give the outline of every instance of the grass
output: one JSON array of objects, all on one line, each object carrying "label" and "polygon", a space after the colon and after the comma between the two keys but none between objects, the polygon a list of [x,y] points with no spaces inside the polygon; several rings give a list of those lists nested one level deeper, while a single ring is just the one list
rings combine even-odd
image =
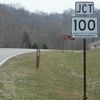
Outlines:
[{"label": "grass", "polygon": [[[0,100],[83,100],[82,95],[83,97],[83,56],[82,52],[77,52],[63,51],[65,52],[59,51],[52,51],[48,52],[41,52],[40,65],[38,70],[36,70],[35,59],[35,53],[31,53],[17,56],[9,60],[3,65],[0,68]],[[92,51],[87,51],[87,90],[88,100],[98,100],[100,99],[99,95],[100,97],[100,50],[90,50]]]}]

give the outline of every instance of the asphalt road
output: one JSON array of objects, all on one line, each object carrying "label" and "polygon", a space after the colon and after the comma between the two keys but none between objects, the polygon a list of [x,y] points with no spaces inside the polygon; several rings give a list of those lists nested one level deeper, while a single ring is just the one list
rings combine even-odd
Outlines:
[{"label": "asphalt road", "polygon": [[0,65],[1,65],[6,61],[11,58],[17,55],[30,52],[35,52],[37,50],[31,49],[22,49],[8,48],[0,48]]}]

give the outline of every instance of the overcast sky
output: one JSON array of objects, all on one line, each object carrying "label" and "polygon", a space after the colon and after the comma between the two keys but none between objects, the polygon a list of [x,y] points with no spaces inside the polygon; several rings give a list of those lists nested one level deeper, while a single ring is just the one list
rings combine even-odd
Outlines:
[{"label": "overcast sky", "polygon": [[37,11],[35,10],[40,11],[41,11],[49,13],[54,12],[62,13],[63,11],[67,9],[72,8],[74,9],[75,7],[75,2],[78,1],[93,1],[94,3],[95,8],[99,8],[100,10],[100,1],[98,0],[0,0],[0,3],[11,4],[15,4],[13,5],[17,4],[16,5],[21,7],[21,6],[27,10],[31,11],[32,12]]}]

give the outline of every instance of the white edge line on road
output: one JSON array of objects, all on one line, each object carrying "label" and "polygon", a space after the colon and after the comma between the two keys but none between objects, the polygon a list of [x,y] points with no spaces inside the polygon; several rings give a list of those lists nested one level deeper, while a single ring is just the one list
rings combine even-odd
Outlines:
[{"label": "white edge line on road", "polygon": [[[0,67],[2,65],[8,60],[18,55],[24,54],[27,53],[36,52],[36,49],[32,50],[34,51],[28,51],[19,53],[8,57],[1,62],[0,63]],[[55,51],[57,50],[48,49],[50,50],[45,49],[41,49],[41,51]]]},{"label": "white edge line on road", "polygon": [[0,63],[0,67],[2,65],[8,60],[18,55],[24,54],[27,53],[36,52],[34,51],[26,51],[28,52],[24,52],[13,55],[8,57],[1,62]]}]

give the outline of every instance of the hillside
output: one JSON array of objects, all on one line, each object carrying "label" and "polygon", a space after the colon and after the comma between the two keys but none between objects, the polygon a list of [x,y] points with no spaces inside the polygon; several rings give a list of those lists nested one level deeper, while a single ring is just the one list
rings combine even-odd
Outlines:
[{"label": "hillside", "polygon": [[[83,92],[83,52],[79,52],[73,51],[74,52],[68,51],[63,52],[61,51],[50,51],[48,52],[41,52],[40,63],[39,69],[37,71],[36,67],[35,58],[35,53],[33,53],[17,56],[12,59],[8,60],[0,69],[0,100],[82,100]],[[100,98],[100,49],[96,50],[87,51],[87,92],[88,100],[99,100]]]},{"label": "hillside", "polygon": [[[49,47],[47,48],[60,48],[61,50],[61,46],[60,35],[63,34],[71,34],[71,19],[73,12],[73,10],[67,10],[62,13],[63,14],[53,13],[49,14],[42,12],[35,12],[31,13],[27,11],[26,11],[22,8],[17,9],[13,7],[6,5],[4,5],[0,4],[0,47],[9,47],[26,48],[30,48],[26,45],[32,44],[30,45],[34,45],[34,43],[37,43],[39,45],[40,49],[44,43]],[[81,49],[82,47],[82,40],[75,40],[74,43],[74,49]],[[100,33],[100,27],[99,29],[100,21],[100,10],[97,10],[96,8],[95,15],[98,19],[98,33]],[[64,41],[65,48],[70,49],[71,49],[71,41]],[[87,42],[89,43],[94,39],[91,39]],[[24,37],[27,35],[28,38]],[[100,37],[100,34],[97,35]],[[28,40],[25,40],[26,39]]]}]

